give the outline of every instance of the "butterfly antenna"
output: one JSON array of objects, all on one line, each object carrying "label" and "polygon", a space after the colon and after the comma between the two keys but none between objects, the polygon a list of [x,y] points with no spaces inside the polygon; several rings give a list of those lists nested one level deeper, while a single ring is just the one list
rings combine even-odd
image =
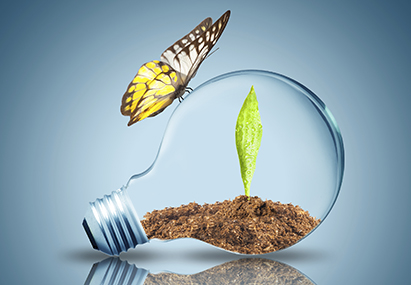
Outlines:
[{"label": "butterfly antenna", "polygon": [[216,49],[211,52],[211,53],[207,55],[205,59],[207,59],[209,57],[219,49],[219,47],[216,48]]}]

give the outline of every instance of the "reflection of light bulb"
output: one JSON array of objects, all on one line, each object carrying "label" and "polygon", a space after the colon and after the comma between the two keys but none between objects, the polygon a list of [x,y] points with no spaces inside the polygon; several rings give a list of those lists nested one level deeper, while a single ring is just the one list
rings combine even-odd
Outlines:
[{"label": "reflection of light bulb", "polygon": [[141,212],[188,203],[192,201],[210,203],[231,199],[243,193],[234,138],[234,132],[237,116],[246,95],[253,84],[257,95],[264,132],[257,160],[257,165],[251,188],[251,196],[298,205],[315,217],[323,221],[330,211],[338,195],[342,180],[344,164],[343,144],[339,130],[333,117],[325,105],[309,90],[295,81],[281,75],[264,71],[238,71],[216,77],[196,88],[176,109],[171,117],[155,162],[143,173],[132,176],[125,186],[109,195],[92,203],[82,223],[94,248],[109,254],[114,255],[148,241],[147,237],[138,219],[134,206]]},{"label": "reflection of light bulb", "polygon": [[238,284],[289,284],[312,285],[315,283],[296,269],[288,265],[272,260],[260,258],[248,258],[230,261],[195,274],[185,275],[168,272],[153,274],[146,269],[138,268],[134,265],[130,265],[127,261],[122,261],[118,258],[111,257],[93,265],[84,284],[87,285],[99,284],[115,285],[131,284],[135,285],[166,284],[212,284],[229,284],[233,283]]}]

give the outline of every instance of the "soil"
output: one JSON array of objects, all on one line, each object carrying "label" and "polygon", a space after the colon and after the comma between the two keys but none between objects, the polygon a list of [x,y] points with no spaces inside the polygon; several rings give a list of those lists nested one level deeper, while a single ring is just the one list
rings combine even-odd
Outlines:
[{"label": "soil", "polygon": [[257,258],[246,258],[225,263],[196,274],[190,275],[182,275],[171,273],[148,274],[143,285],[168,284],[176,284],[183,285],[188,284],[192,285],[207,284],[279,284],[284,284],[314,285],[311,281],[297,270],[287,265],[272,260]]},{"label": "soil", "polygon": [[160,210],[156,210],[146,214],[141,222],[146,234],[149,239],[157,238],[164,240],[191,237],[230,251],[245,254],[262,254],[279,250],[293,245],[310,232],[320,223],[319,219],[311,217],[309,213],[298,206],[268,200],[264,201],[258,197],[250,197],[249,201],[247,196],[241,195],[232,200],[201,205],[194,202],[178,207],[171,207]]}]

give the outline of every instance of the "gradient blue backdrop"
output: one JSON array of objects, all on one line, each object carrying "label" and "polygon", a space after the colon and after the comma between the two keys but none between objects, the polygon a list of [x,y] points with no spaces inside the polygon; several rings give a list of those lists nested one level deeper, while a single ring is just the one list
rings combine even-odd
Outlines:
[{"label": "gradient blue backdrop", "polygon": [[[346,171],[339,199],[325,222],[308,238],[294,247],[264,257],[287,263],[301,271],[318,284],[404,284],[409,282],[410,246],[410,150],[410,49],[411,5],[404,1],[120,1],[113,4],[95,1],[3,1],[0,5],[0,93],[0,145],[0,224],[1,280],[6,284],[83,284],[93,263],[105,259],[105,255],[93,250],[81,227],[81,221],[89,202],[120,187],[130,175],[122,171],[121,161],[116,155],[116,148],[131,147],[145,149],[136,163],[136,172],[146,169],[154,158],[166,123],[176,103],[155,119],[146,120],[127,130],[127,119],[119,114],[120,99],[127,85],[141,64],[152,59],[158,59],[162,51],[208,15],[215,19],[228,9],[232,10],[232,17],[218,45],[220,49],[204,63],[189,86],[195,87],[218,74],[241,69],[262,69],[281,73],[297,80],[315,92],[329,107],[341,128],[346,150]],[[203,246],[178,250],[169,244],[160,250],[143,247],[123,254],[121,258],[137,265],[178,271],[191,266],[199,271],[241,257]],[[138,132],[142,140],[119,140],[117,133]]]}]

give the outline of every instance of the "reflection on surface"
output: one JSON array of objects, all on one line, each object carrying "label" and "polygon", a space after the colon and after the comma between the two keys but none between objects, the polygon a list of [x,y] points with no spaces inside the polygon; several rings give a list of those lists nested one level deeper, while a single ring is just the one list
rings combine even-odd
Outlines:
[{"label": "reflection on surface", "polygon": [[127,261],[122,261],[118,258],[111,257],[93,265],[84,285],[111,284],[116,284],[123,285],[128,284],[136,285],[167,284],[280,284],[290,284],[309,285],[316,284],[303,274],[291,266],[273,260],[258,258],[248,258],[231,261],[211,268],[202,272],[190,275],[182,275],[174,273],[167,273],[151,274],[148,270],[139,268],[134,265],[130,265]]},{"label": "reflection on surface", "polygon": [[130,265],[127,261],[121,261],[118,257],[116,258],[111,257],[93,265],[85,282],[85,285],[91,284],[94,285],[103,284],[112,285],[116,284],[121,285],[137,285],[144,284],[145,277],[147,276],[148,272],[147,270],[138,268],[134,265]]}]

